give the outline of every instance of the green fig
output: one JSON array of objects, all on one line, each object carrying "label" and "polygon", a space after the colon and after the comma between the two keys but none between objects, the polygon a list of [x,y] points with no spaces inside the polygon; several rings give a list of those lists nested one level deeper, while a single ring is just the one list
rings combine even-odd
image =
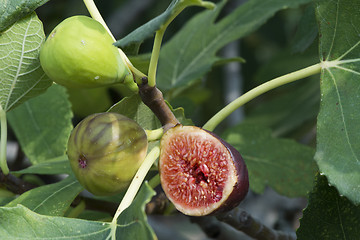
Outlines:
[{"label": "green fig", "polygon": [[123,83],[128,84],[130,88],[136,87],[132,74],[128,67],[124,62],[118,50],[113,44],[113,39],[104,27],[98,21],[86,16],[74,16],[66,19],[56,26],[50,34],[43,45],[40,50],[40,63],[45,73],[55,82],[61,85],[72,88],[87,88],[104,86],[119,83]]},{"label": "green fig", "polygon": [[71,133],[68,141],[67,154],[73,171],[78,180],[87,190],[95,195],[106,196],[114,195],[123,191],[128,187],[133,177],[145,158],[147,153],[148,143],[146,134],[143,128],[136,122],[120,114],[114,113],[97,113],[89,116],[84,119],[75,127]]}]

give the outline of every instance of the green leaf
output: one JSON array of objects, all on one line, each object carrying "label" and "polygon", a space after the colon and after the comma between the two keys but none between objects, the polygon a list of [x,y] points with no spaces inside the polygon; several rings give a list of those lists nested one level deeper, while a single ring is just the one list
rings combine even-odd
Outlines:
[{"label": "green leaf", "polygon": [[49,0],[35,0],[37,1],[29,0],[1,0],[0,3],[0,32],[4,31],[5,29],[14,23],[18,20],[24,17],[35,10],[38,7],[42,5],[48,1]]},{"label": "green leaf", "polygon": [[87,89],[76,88],[68,89],[69,99],[72,104],[72,109],[75,115],[81,117],[85,117],[91,114],[96,113],[103,112],[107,110],[112,105],[112,101],[108,91],[109,91],[109,87],[100,87],[96,88],[85,88]]},{"label": "green leaf", "polygon": [[[271,127],[274,135],[279,136],[290,133],[295,130],[298,130],[302,125],[308,121],[315,121],[319,110],[320,100],[320,92],[319,75],[315,75],[307,80],[303,80],[282,86],[267,93],[262,96],[260,102],[257,103],[254,108],[250,108],[244,121],[249,123],[258,124]],[[256,82],[265,82],[271,79],[305,67],[314,64],[314,61],[318,60],[318,56],[313,55],[313,53],[294,57],[288,50],[282,52],[257,71],[256,78]]]},{"label": "green leaf", "polygon": [[33,212],[21,205],[17,205],[16,207],[4,207],[0,208],[0,237],[5,240],[10,240],[14,239],[21,240],[45,239],[49,240],[58,239],[77,240],[82,239],[93,240],[106,239],[109,233],[110,229],[109,223],[82,220],[69,218],[44,216]]},{"label": "green leaf", "polygon": [[359,35],[360,29],[360,16],[357,11],[360,7],[360,2],[356,0],[340,0],[336,1],[321,1],[316,5],[317,17],[320,28],[320,53],[323,65],[323,69],[321,75],[321,101],[320,112],[318,116],[317,133],[317,148],[315,159],[317,161],[320,171],[328,177],[329,182],[337,188],[340,194],[347,197],[356,204],[360,204],[360,137],[358,124],[360,120],[360,96],[359,92],[360,82],[360,39]]},{"label": "green leaf", "polygon": [[129,208],[125,209],[123,213],[120,216],[117,223],[120,225],[125,225],[132,222],[136,222],[137,223],[132,225],[131,230],[124,228],[120,228],[117,233],[117,237],[126,236],[121,238],[122,239],[157,239],[154,232],[150,226],[147,222],[147,218],[145,212],[145,206],[151,199],[156,193],[155,191],[151,189],[146,181],[141,188],[136,198]]},{"label": "green leaf", "polygon": [[76,177],[71,176],[57,183],[45,185],[40,187],[35,188],[24,193],[17,198],[6,205],[8,207],[14,207],[19,204],[23,205],[33,211],[40,214],[56,216],[62,216],[67,210],[74,199],[83,189],[79,182],[74,178]]},{"label": "green leaf", "polygon": [[[76,240],[80,239],[93,240],[105,239],[109,236],[111,228],[110,223],[106,222],[82,220],[62,217],[53,217],[41,215],[33,212],[21,205],[17,205],[14,207],[0,207],[0,233],[1,239],[9,240],[16,239],[20,240],[45,239],[49,240],[54,239],[59,239]],[[145,204],[149,202],[155,193],[146,183],[141,189],[134,201],[127,210],[124,211],[119,220],[125,224],[117,225],[117,239],[135,239],[148,240],[157,239],[150,227],[146,222],[145,208]]]},{"label": "green leaf", "polygon": [[192,18],[181,31],[166,44],[164,46],[161,52],[159,62],[158,79],[157,81],[158,87],[164,90],[168,90],[188,84],[190,81],[201,77],[211,69],[212,65],[220,59],[215,55],[219,50],[227,44],[248,34],[256,30],[278,11],[287,8],[294,7],[311,1],[309,0],[294,0],[290,1],[286,0],[251,0],[241,5],[230,14],[215,23],[221,10],[226,2],[224,1],[220,2],[215,9],[211,11],[205,11]]},{"label": "green leaf", "polygon": [[201,6],[209,8],[214,6],[212,3],[199,0],[173,0],[165,11],[157,17],[148,22],[135,30],[122,39],[114,43],[114,45],[122,48],[129,53],[136,54],[142,42],[146,39],[150,37],[165,24],[178,14],[179,11],[182,11],[182,9],[191,6]]},{"label": "green leaf", "polygon": [[62,174],[71,174],[72,170],[67,156],[65,155],[60,157],[59,157],[45,161],[46,162],[41,162],[35,165],[33,165],[25,169],[17,171],[12,171],[13,174],[41,174],[45,175]]},{"label": "green leaf", "polygon": [[314,41],[318,34],[317,22],[316,21],[313,4],[309,4],[305,10],[301,19],[292,44],[292,52],[296,53],[297,52],[302,52],[306,50]]},{"label": "green leaf", "polygon": [[155,129],[161,127],[161,124],[151,110],[144,104],[139,96],[139,95],[136,94],[129,97],[126,97],[111,107],[108,111],[109,112],[115,112],[121,114],[130,118],[137,122],[137,123],[145,129],[152,130],[150,129]]},{"label": "green leaf", "polygon": [[37,17],[35,13],[33,13],[17,22],[4,32],[0,34],[0,104],[5,111],[8,111],[28,99],[41,93],[51,85],[52,81],[50,81],[41,68],[38,56],[41,45],[45,38],[45,37],[41,22]]},{"label": "green leaf", "polygon": [[251,189],[256,192],[262,193],[267,184],[281,194],[291,197],[305,196],[312,187],[315,170],[315,164],[313,160],[314,152],[312,148],[300,144],[288,139],[276,139],[271,136],[271,130],[265,127],[251,124],[241,124],[233,128],[227,129],[223,136],[224,140],[228,142],[238,150],[244,159],[248,168],[250,185]]},{"label": "green leaf", "polygon": [[32,163],[34,164],[45,161],[49,159],[64,155],[66,151],[68,138],[73,127],[71,122],[72,118],[71,108],[65,88],[55,84],[47,90],[46,93],[29,100],[17,108],[8,113],[8,120],[18,139],[23,150]]},{"label": "green leaf", "polygon": [[360,207],[352,204],[347,198],[340,196],[336,188],[329,186],[328,182],[325,176],[317,176],[316,184],[312,192],[310,193],[308,206],[303,213],[303,217],[300,222],[300,227],[297,232],[298,240],[318,239],[325,240],[357,239],[360,237],[360,230],[358,226],[360,225]]}]

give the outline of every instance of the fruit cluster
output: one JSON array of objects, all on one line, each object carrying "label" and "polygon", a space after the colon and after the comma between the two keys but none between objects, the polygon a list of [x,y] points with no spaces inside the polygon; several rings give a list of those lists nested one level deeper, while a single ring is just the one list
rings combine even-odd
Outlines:
[{"label": "fruit cluster", "polygon": [[[213,133],[197,127],[180,125],[162,98],[161,92],[156,88],[143,84],[139,86],[141,98],[157,116],[163,125],[165,132],[160,141],[159,173],[162,187],[165,193],[179,211],[187,215],[198,216],[207,215],[229,210],[238,205],[247,194],[249,185],[247,168],[239,152],[230,145]],[[148,150],[148,140],[145,131],[134,121],[122,115],[115,113],[100,113],[88,116],[73,129],[69,139],[67,152],[73,172],[79,181],[87,190],[96,195],[113,195],[125,190],[129,185],[137,170],[144,160]],[[53,30],[40,51],[40,62],[46,74],[57,83],[69,87],[95,87],[117,83],[134,82],[132,73],[122,59],[118,50],[112,45],[113,39],[99,22],[91,18],[83,16],[75,16],[65,20]]]}]

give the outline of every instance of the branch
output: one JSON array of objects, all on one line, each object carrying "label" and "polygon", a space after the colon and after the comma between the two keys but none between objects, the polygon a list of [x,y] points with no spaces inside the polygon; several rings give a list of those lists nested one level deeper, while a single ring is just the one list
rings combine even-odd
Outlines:
[{"label": "branch", "polygon": [[244,210],[239,208],[235,208],[235,209],[226,213],[221,214],[217,215],[217,219],[228,224],[234,228],[243,232],[249,236],[259,240],[294,240],[297,238],[290,233],[286,233],[281,231],[277,231],[264,225],[259,221],[255,219],[249,214]]},{"label": "branch", "polygon": [[9,173],[8,175],[4,175],[0,170],[0,185],[4,185],[8,190],[16,194],[21,194],[36,187],[38,186],[33,184],[32,184],[21,179]]},{"label": "branch", "polygon": [[142,82],[139,86],[139,94],[144,104],[148,106],[160,121],[165,131],[179,123],[179,122],[174,115],[165,101],[162,93],[156,86],[152,87],[148,85],[148,79],[145,77],[143,77]]}]

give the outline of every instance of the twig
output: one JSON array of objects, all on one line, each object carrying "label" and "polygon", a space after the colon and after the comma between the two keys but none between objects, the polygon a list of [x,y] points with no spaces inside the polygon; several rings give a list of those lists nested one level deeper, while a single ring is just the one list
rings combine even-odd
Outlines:
[{"label": "twig", "polygon": [[4,185],[8,190],[16,194],[21,194],[36,187],[38,186],[33,184],[32,184],[21,179],[9,173],[8,175],[4,175],[0,170],[0,185]]},{"label": "twig", "polygon": [[255,219],[249,214],[244,210],[239,208],[235,208],[235,209],[229,212],[217,215],[217,219],[228,224],[234,228],[243,232],[249,236],[255,239],[262,240],[294,240],[297,238],[290,233],[283,232],[275,230],[264,225],[259,221]]},{"label": "twig", "polygon": [[144,104],[148,106],[160,121],[165,131],[179,123],[175,116],[174,115],[165,101],[162,93],[156,86],[152,87],[148,85],[148,80],[145,76],[142,80],[143,80],[142,84],[139,85],[139,93]]}]

